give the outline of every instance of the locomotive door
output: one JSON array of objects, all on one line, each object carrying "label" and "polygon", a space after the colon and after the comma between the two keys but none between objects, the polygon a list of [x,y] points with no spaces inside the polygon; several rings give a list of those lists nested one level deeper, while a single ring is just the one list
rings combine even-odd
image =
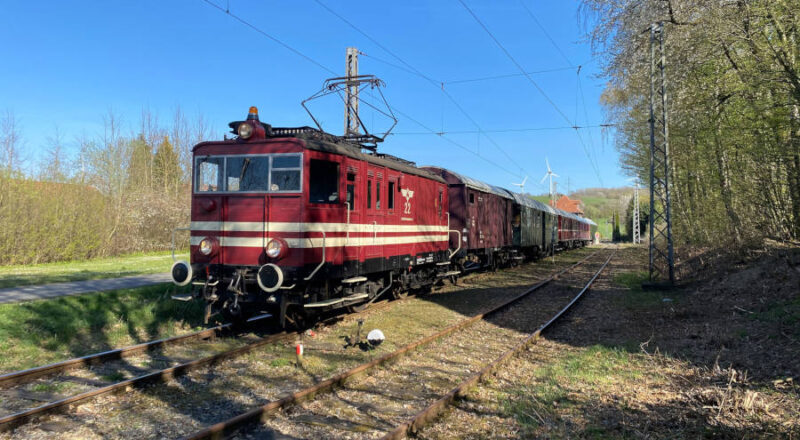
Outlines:
[{"label": "locomotive door", "polygon": [[363,197],[362,181],[359,170],[361,163],[355,160],[347,159],[345,163],[346,174],[345,172],[346,215],[345,234],[343,239],[344,277],[351,277],[361,272],[360,255],[360,232],[362,227]]},{"label": "locomotive door", "polygon": [[382,168],[370,165],[367,165],[367,171],[366,190],[365,194],[366,204],[366,219],[364,227],[364,234],[362,243],[365,254],[364,256],[368,266],[364,269],[369,272],[384,270],[382,266],[383,251],[383,239],[381,234],[384,230],[385,220],[385,201],[382,192],[385,191],[384,172]]}]

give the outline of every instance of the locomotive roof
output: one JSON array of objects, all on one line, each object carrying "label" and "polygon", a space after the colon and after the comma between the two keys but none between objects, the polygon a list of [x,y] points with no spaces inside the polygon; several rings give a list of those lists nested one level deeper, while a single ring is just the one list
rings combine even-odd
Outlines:
[{"label": "locomotive roof", "polygon": [[[378,153],[368,154],[361,152],[360,145],[344,141],[339,137],[308,127],[280,128],[261,123],[270,130],[267,139],[296,139],[302,141],[306,149],[323,152],[337,154],[382,166],[408,174],[415,175],[443,183],[447,183],[441,176],[424,169],[416,167],[414,163],[393,156]],[[237,140],[228,140],[219,142],[206,142],[196,145],[195,149],[201,145],[208,144],[239,144]]]},{"label": "locomotive roof", "polygon": [[368,154],[361,152],[359,146],[332,142],[312,137],[305,136],[302,134],[296,137],[303,140],[307,149],[324,152],[338,154],[393,169],[408,174],[415,175],[447,184],[442,177],[421,168],[414,166],[412,162],[405,161],[396,159],[392,156],[375,154]]}]

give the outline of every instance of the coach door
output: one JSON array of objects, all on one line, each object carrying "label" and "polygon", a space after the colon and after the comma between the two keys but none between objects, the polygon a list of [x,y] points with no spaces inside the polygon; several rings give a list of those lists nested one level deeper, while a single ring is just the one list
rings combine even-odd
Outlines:
[{"label": "coach door", "polygon": [[383,168],[367,165],[367,171],[366,190],[365,195],[366,201],[366,217],[363,241],[364,246],[365,258],[368,262],[369,267],[365,268],[368,272],[384,270],[379,261],[383,258],[383,232],[385,225],[385,198],[384,193],[386,188],[384,178],[384,172]]},{"label": "coach door", "polygon": [[343,239],[343,248],[345,276],[351,276],[360,273],[360,255],[361,247],[359,241],[360,232],[362,225],[362,218],[364,199],[363,195],[362,180],[360,173],[361,162],[349,159],[345,161],[345,177],[346,207],[347,211],[346,216],[345,231]]}]

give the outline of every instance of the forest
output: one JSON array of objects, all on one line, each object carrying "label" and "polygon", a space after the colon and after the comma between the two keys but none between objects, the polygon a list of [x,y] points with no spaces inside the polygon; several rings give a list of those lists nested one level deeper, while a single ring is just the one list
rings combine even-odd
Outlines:
[{"label": "forest", "polygon": [[616,146],[621,154],[621,167],[644,183],[649,182],[649,115],[650,67],[649,26],[663,21],[667,85],[673,229],[677,246],[694,245],[741,246],[764,239],[797,240],[800,235],[800,78],[798,74],[798,32],[800,4],[797,0],[582,0],[580,15],[594,50],[603,64],[603,75],[609,79],[601,100],[609,122],[616,126]]}]

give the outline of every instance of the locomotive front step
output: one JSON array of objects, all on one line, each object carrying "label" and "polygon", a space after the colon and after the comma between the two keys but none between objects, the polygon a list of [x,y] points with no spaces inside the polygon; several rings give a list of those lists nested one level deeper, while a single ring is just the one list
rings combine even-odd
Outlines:
[{"label": "locomotive front step", "polygon": [[349,284],[367,281],[369,279],[366,277],[362,276],[358,276],[356,277],[348,278],[341,281],[342,284]]},{"label": "locomotive front step", "polygon": [[306,304],[303,306],[306,308],[315,308],[326,307],[336,305],[345,302],[355,301],[368,298],[369,295],[365,293],[361,293],[359,294],[354,294],[346,297],[340,298],[335,298],[319,302]]}]

